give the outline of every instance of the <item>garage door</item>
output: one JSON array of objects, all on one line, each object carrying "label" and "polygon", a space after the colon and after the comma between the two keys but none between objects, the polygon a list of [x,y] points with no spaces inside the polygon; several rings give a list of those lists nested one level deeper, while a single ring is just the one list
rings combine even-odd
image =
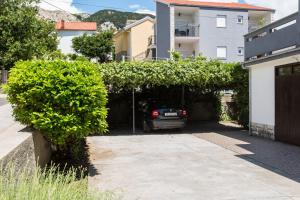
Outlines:
[{"label": "garage door", "polygon": [[276,140],[277,140],[297,145],[300,145],[300,64],[293,64],[295,65],[284,66],[276,68],[276,90],[275,94],[276,98],[275,102],[276,108],[275,119],[276,117],[275,124],[275,136]]}]

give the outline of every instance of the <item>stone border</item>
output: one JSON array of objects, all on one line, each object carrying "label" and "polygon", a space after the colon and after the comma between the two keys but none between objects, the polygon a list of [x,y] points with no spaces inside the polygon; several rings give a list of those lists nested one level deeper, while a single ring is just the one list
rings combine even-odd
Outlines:
[{"label": "stone border", "polygon": [[259,136],[262,137],[267,138],[273,140],[275,140],[275,127],[270,125],[261,124],[252,122],[251,125],[251,135]]},{"label": "stone border", "polygon": [[51,144],[44,138],[42,134],[36,131],[28,131],[29,135],[25,138],[5,156],[0,159],[0,166],[5,172],[6,166],[11,165],[18,170],[26,169],[30,170],[34,170],[37,166],[44,167],[48,164],[51,158],[52,151],[51,146]]}]

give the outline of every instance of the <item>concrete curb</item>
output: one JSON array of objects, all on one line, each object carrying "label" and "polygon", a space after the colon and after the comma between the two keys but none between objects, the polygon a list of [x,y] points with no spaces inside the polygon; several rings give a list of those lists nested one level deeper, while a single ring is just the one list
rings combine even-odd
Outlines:
[{"label": "concrete curb", "polygon": [[7,94],[1,94],[0,92],[0,98],[7,98]]},{"label": "concrete curb", "polygon": [[16,133],[11,133],[14,134],[10,137],[2,139],[3,141],[0,142],[1,149],[0,152],[0,166],[5,170],[6,166],[12,164],[15,168],[19,170],[23,169],[34,170],[36,166],[45,167],[49,162],[51,158],[52,151],[51,149],[51,145],[39,132],[30,130],[26,128],[27,129],[20,130]]},{"label": "concrete curb", "polygon": [[4,169],[8,164],[12,164],[17,169],[25,169],[23,168],[35,169],[37,165],[44,167],[50,161],[51,155],[51,146],[49,142],[44,138],[42,134],[37,131],[27,128],[23,125],[15,121],[12,115],[12,109],[11,105],[7,104],[0,107],[0,167]]}]

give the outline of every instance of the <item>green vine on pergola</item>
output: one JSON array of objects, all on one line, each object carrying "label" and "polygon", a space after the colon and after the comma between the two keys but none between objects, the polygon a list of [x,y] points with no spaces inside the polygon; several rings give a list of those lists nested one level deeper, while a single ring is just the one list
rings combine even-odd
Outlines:
[{"label": "green vine on pergola", "polygon": [[98,68],[103,77],[104,82],[109,88],[110,92],[116,92],[130,90],[138,88],[149,87],[164,86],[168,87],[173,86],[184,86],[196,88],[207,91],[215,91],[223,89],[231,89],[233,82],[233,73],[234,69],[242,66],[237,63],[225,63],[218,60],[208,60],[200,56],[194,59],[190,59],[175,61],[142,61],[120,62],[115,62],[99,64]]}]

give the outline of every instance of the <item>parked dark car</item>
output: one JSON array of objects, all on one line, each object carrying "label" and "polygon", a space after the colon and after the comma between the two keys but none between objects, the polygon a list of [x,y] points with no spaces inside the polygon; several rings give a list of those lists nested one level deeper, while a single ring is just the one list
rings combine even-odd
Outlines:
[{"label": "parked dark car", "polygon": [[147,100],[149,101],[143,103],[143,128],[144,132],[149,132],[153,130],[175,129],[182,129],[186,126],[187,116],[187,111],[183,108],[181,108],[181,106],[172,105],[169,103],[157,100]]}]

